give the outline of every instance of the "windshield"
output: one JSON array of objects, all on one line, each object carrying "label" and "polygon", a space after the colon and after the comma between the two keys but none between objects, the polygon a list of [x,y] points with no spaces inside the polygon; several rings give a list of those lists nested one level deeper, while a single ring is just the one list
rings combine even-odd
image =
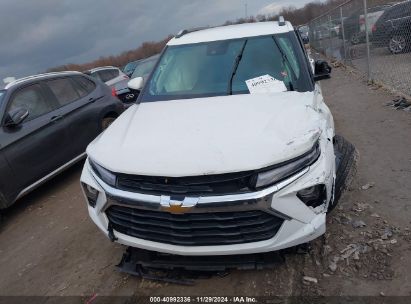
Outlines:
[{"label": "windshield", "polygon": [[138,63],[136,60],[135,62],[131,62],[129,63],[125,66],[123,71],[126,73],[129,73],[133,71]]},{"label": "windshield", "polygon": [[307,91],[312,89],[312,83],[309,77],[307,66],[304,60],[303,53],[294,33],[289,33],[272,36],[265,36],[176,46],[170,46],[166,49],[157,66],[147,83],[140,98],[141,102],[187,98],[228,95],[233,94],[249,94],[246,81],[264,75],[268,75],[283,82],[288,90]]},{"label": "windshield", "polygon": [[158,57],[155,58],[146,60],[138,63],[131,77],[131,78],[142,77],[149,75],[154,67],[157,61]]}]

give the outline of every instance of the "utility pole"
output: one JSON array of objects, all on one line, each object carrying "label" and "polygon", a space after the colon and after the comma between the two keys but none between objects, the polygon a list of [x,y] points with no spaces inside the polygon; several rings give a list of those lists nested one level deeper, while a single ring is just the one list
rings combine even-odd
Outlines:
[{"label": "utility pole", "polygon": [[248,5],[246,1],[245,3],[245,17],[247,20],[248,16]]},{"label": "utility pole", "polygon": [[364,0],[363,3],[364,9],[365,27],[366,42],[367,60],[367,73],[368,81],[371,82],[371,70],[370,63],[371,65],[370,58],[370,44],[368,28],[368,11],[367,0]]}]

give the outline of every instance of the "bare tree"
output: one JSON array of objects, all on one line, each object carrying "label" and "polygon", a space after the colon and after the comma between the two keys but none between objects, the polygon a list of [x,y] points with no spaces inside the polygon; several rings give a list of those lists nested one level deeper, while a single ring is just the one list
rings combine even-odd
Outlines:
[{"label": "bare tree", "polygon": [[[285,7],[278,13],[270,16],[264,15],[251,16],[246,18],[239,18],[236,20],[226,21],[223,25],[227,26],[228,25],[278,20],[278,16],[284,16],[285,19],[291,22],[295,25],[300,25],[305,24],[316,17],[323,14],[346,1],[347,0],[328,0],[324,2],[317,0],[306,4],[306,5],[300,8],[292,6]],[[136,49],[127,51],[115,56],[113,55],[100,58],[91,62],[80,64],[66,64],[48,69],[48,71],[58,71],[71,70],[84,71],[95,67],[107,65],[121,67],[129,62],[148,57],[155,54],[160,53],[166,44],[173,36],[169,36],[160,42],[144,42],[141,46]],[[375,0],[379,2],[384,0]]]}]

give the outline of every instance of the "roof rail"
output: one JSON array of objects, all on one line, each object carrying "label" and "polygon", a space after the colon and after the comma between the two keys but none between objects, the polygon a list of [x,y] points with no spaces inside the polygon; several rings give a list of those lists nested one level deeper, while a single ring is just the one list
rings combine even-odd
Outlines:
[{"label": "roof rail", "polygon": [[206,27],[201,27],[190,29],[186,29],[180,30],[176,36],[174,37],[178,39],[187,34],[190,33],[202,30],[212,28],[208,26]]},{"label": "roof rail", "polygon": [[179,38],[183,36],[189,32],[185,29],[182,30],[181,29],[178,33],[175,37],[175,38]]},{"label": "roof rail", "polygon": [[63,71],[59,72],[53,72],[45,73],[34,75],[29,76],[17,79],[16,80],[9,83],[5,86],[5,89],[8,89],[13,86],[20,83],[34,79],[50,76],[55,76],[69,74],[81,74],[80,72],[76,71]]},{"label": "roof rail", "polygon": [[114,66],[99,66],[91,69],[89,70],[103,69],[114,68],[118,68]]},{"label": "roof rail", "polygon": [[279,21],[278,22],[279,26],[284,26],[286,24],[285,21],[284,17],[283,16],[279,16]]}]

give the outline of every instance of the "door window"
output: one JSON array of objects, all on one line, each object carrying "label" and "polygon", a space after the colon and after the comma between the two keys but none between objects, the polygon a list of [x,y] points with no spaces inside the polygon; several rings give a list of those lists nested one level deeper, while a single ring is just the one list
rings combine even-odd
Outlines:
[{"label": "door window", "polygon": [[15,110],[19,108],[23,108],[28,110],[29,114],[25,121],[30,121],[53,110],[53,107],[47,101],[42,92],[40,85],[36,84],[24,88],[18,91],[13,97],[9,107],[9,111]]},{"label": "door window", "polygon": [[100,79],[100,74],[98,72],[94,72],[90,74],[89,75],[94,78],[102,81],[101,77]]},{"label": "door window", "polygon": [[95,83],[92,81],[84,77],[80,76],[76,76],[72,78],[76,85],[75,84],[76,89],[80,96],[81,97],[82,97],[86,96],[92,92],[93,92],[96,87]]},{"label": "door window", "polygon": [[115,78],[114,74],[111,71],[113,70],[102,70],[97,72],[99,76],[99,77],[103,82],[107,82]]},{"label": "door window", "polygon": [[79,94],[78,94],[69,78],[58,78],[60,79],[56,79],[48,81],[46,83],[56,97],[59,104],[62,106],[66,105],[78,99],[79,99]]},{"label": "door window", "polygon": [[109,70],[112,76],[112,80],[113,79],[119,76],[119,70],[115,69],[110,69],[112,70]]}]

